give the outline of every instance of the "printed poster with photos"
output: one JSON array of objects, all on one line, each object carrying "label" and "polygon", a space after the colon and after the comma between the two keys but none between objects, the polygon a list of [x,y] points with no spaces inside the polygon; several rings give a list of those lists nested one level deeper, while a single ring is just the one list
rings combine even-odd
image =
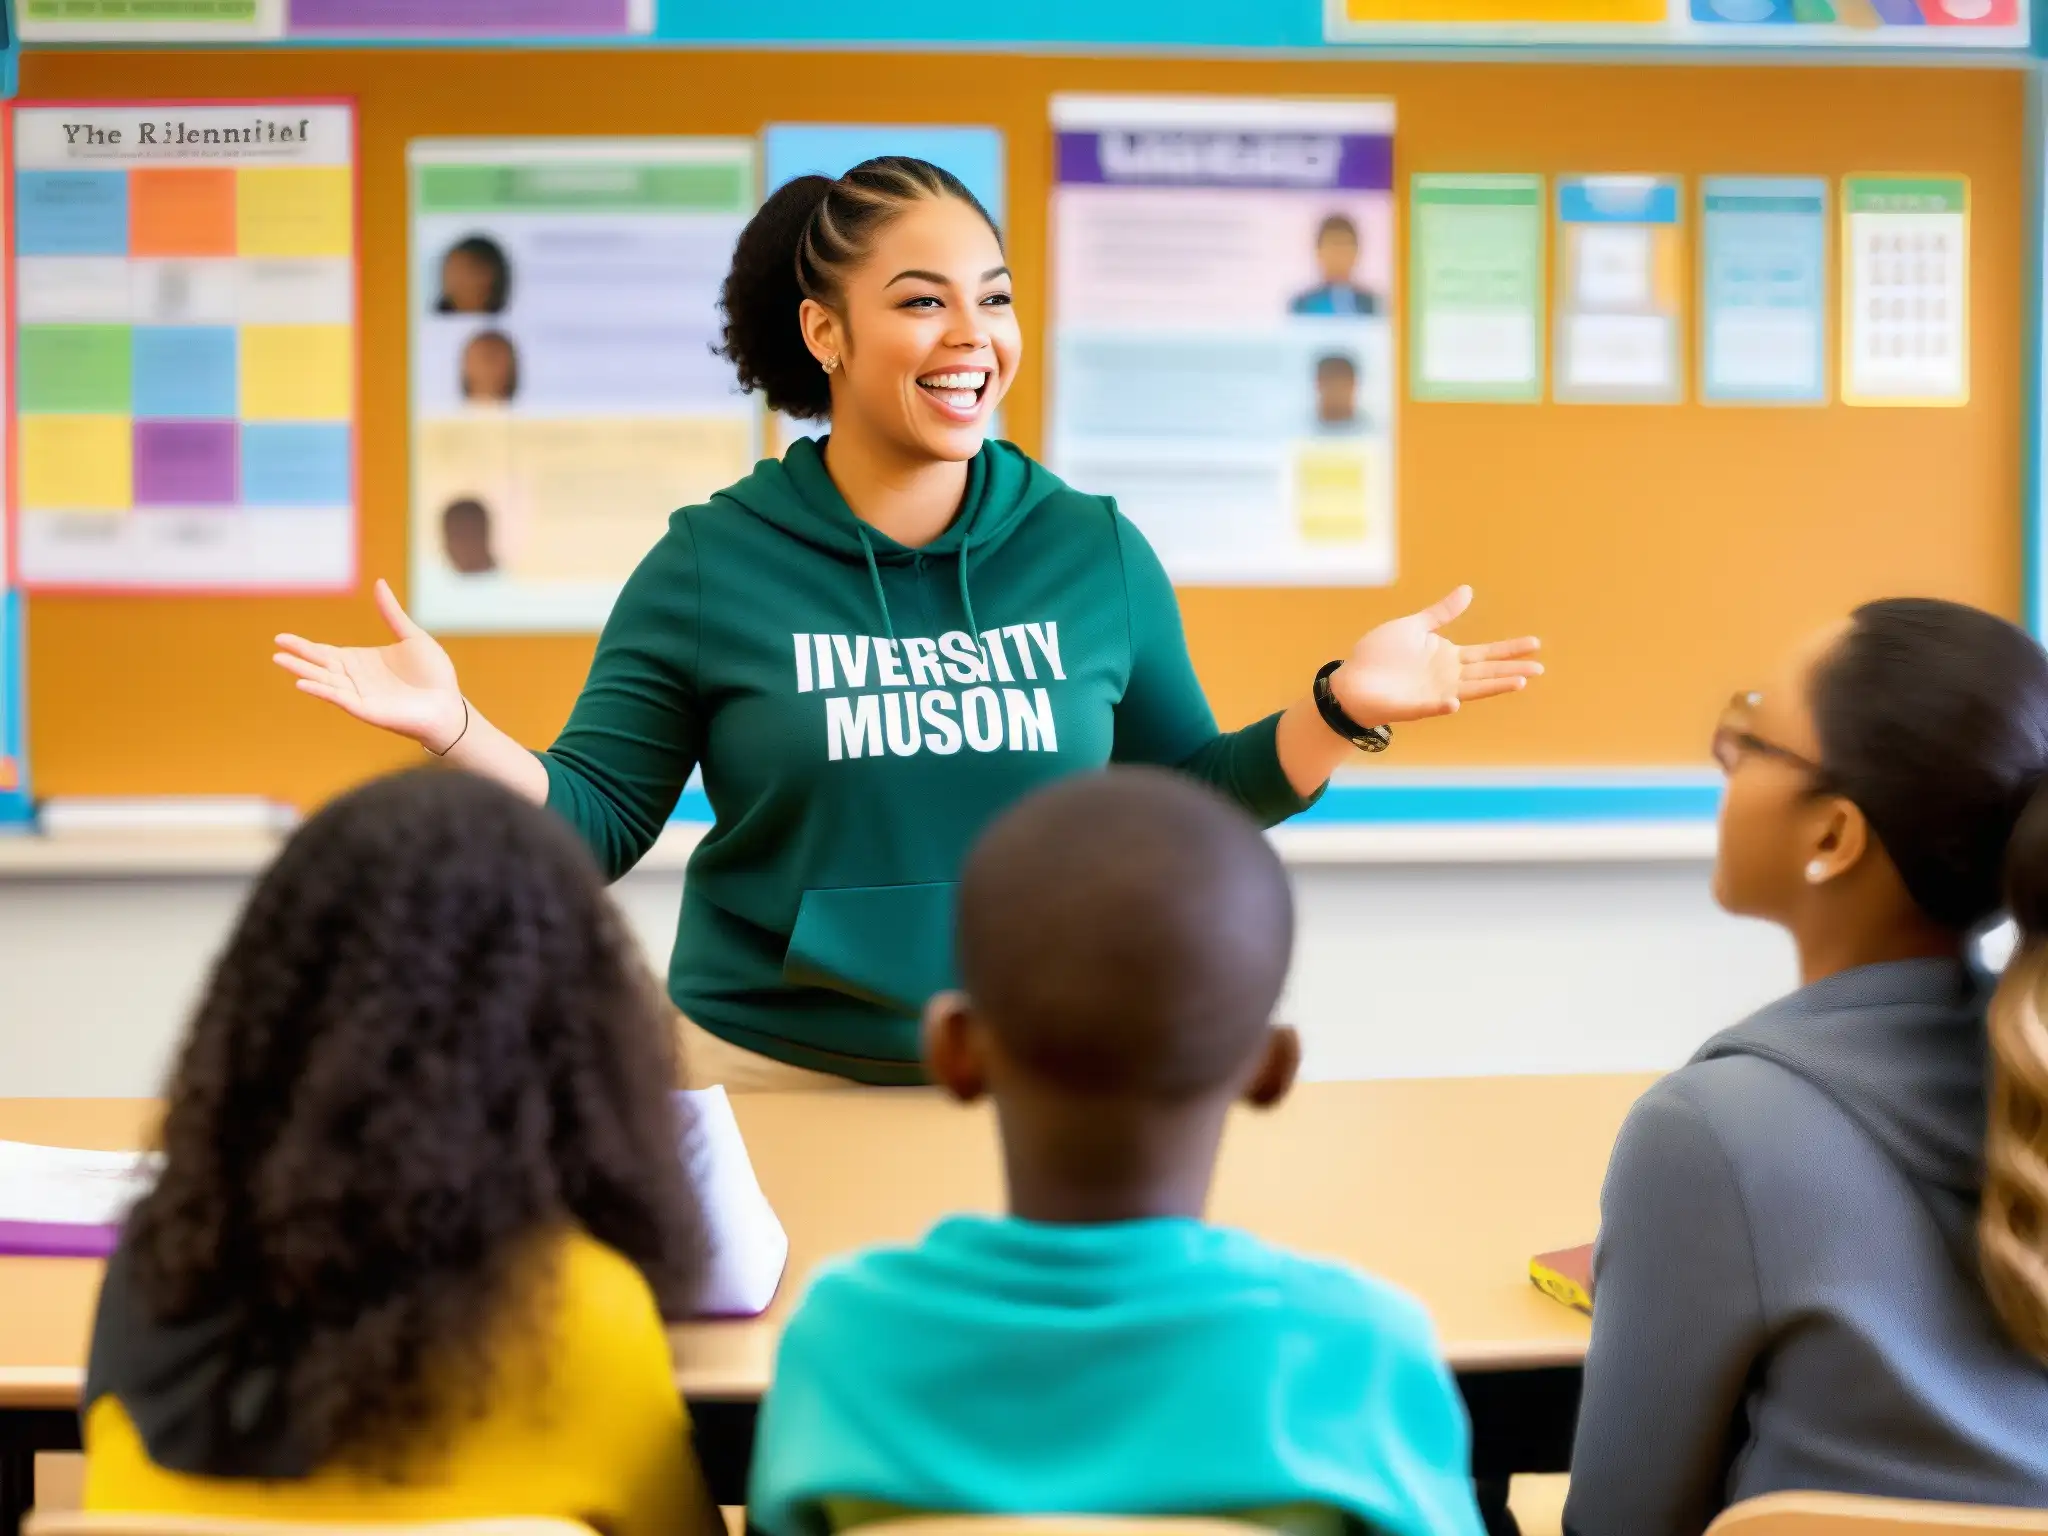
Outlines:
[{"label": "printed poster with photos", "polygon": [[1058,95],[1052,102],[1057,161],[1052,214],[1052,378],[1048,436],[1051,464],[1078,489],[1113,496],[1153,544],[1175,582],[1186,585],[1386,584],[1395,578],[1392,179],[1394,109],[1390,102]]},{"label": "printed poster with photos", "polygon": [[596,631],[604,623],[626,578],[665,531],[671,513],[746,475],[758,455],[759,412],[713,349],[720,335],[717,299],[739,233],[755,204],[755,147],[746,139],[416,140],[409,148],[412,221],[412,607],[421,624],[448,633]]}]

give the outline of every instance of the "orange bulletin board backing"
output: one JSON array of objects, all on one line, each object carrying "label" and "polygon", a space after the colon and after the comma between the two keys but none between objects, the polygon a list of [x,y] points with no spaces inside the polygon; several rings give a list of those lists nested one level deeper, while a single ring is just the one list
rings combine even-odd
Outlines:
[{"label": "orange bulletin board backing", "polygon": [[[1387,590],[1190,590],[1181,594],[1194,657],[1223,722],[1237,725],[1290,701],[1362,629],[1471,581],[1480,594],[1466,636],[1540,632],[1551,672],[1528,696],[1402,733],[1401,766],[1698,765],[1716,708],[1796,636],[1866,598],[1912,590],[2018,613],[2022,577],[2024,76],[2006,69],[1067,58],[948,53],[257,51],[38,54],[22,57],[22,99],[354,97],[359,111],[361,190],[363,592],[337,599],[35,597],[29,604],[30,745],[39,792],[49,794],[256,793],[305,804],[418,753],[298,696],[267,660],[278,629],[344,642],[378,638],[366,580],[404,573],[407,493],[406,141],[424,135],[752,134],[773,120],[983,122],[1007,134],[1010,240],[1028,353],[1005,416],[1020,444],[1037,449],[1043,417],[1050,94],[1059,91],[1360,95],[1396,102],[1396,207],[1412,172],[1662,173],[1684,175],[1693,230],[1700,175],[1941,171],[1971,178],[1973,389],[1962,410],[1426,404],[1400,401],[1399,585]],[[543,746],[565,716],[592,654],[590,639],[479,637],[450,644],[470,698],[515,737]]]}]

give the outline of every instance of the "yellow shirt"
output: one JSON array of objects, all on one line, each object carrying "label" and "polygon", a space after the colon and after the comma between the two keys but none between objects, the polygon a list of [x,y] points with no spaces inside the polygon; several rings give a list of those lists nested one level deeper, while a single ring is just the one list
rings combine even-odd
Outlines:
[{"label": "yellow shirt", "polygon": [[155,1466],[120,1401],[110,1396],[94,1404],[85,1421],[85,1509],[237,1518],[349,1521],[556,1517],[582,1522],[609,1536],[701,1536],[715,1528],[691,1447],[688,1418],[675,1384],[672,1356],[654,1298],[639,1272],[618,1254],[579,1233],[565,1239],[555,1293],[559,1297],[554,1337],[541,1372],[508,1369],[502,1380],[524,1389],[483,1416],[456,1424],[444,1448],[401,1483],[339,1466],[293,1482],[194,1477]]}]

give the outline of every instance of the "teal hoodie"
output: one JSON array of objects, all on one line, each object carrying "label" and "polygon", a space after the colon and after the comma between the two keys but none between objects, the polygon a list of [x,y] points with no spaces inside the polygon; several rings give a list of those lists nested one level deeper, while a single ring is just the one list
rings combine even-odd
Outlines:
[{"label": "teal hoodie", "polygon": [[748,1526],[766,1536],[812,1536],[903,1513],[1240,1515],[1291,1531],[1350,1527],[1384,1536],[1479,1536],[1466,1412],[1422,1307],[1398,1290],[1343,1266],[1302,1258],[1238,1232],[1182,1218],[1065,1226],[967,1216],[942,1222],[915,1248],[874,1251],[825,1268],[787,1325],[759,1425],[747,1502]]},{"label": "teal hoodie", "polygon": [[826,473],[820,443],[805,440],[703,505],[681,510],[622,590],[569,723],[545,754],[550,803],[582,833],[609,879],[629,871],[657,838],[696,766],[716,820],[689,863],[668,989],[692,1021],[728,1042],[791,1064],[880,1084],[919,1082],[917,1014],[931,994],[951,984],[953,890],[965,851],[985,824],[1022,795],[1057,778],[1117,761],[1176,766],[1214,785],[1268,825],[1304,808],[1277,760],[1275,715],[1235,733],[1219,733],[1187,656],[1176,599],[1156,555],[1109,499],[1077,493],[1011,445],[991,442],[972,460],[961,513],[942,536],[914,550],[857,520]]}]

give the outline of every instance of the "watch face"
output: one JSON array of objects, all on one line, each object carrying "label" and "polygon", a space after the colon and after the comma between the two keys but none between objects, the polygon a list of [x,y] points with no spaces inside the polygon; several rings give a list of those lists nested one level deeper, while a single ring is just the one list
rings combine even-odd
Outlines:
[{"label": "watch face", "polygon": [[1356,743],[1362,750],[1371,753],[1383,752],[1390,746],[1392,737],[1391,729],[1384,726],[1369,727],[1357,738]]}]

